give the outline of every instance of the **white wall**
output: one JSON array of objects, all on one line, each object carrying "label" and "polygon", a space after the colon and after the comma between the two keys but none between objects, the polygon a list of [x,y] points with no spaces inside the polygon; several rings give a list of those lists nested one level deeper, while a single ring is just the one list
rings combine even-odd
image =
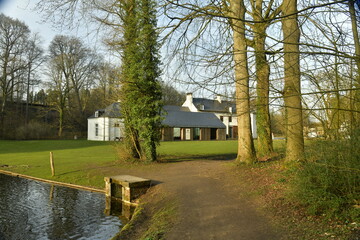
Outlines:
[{"label": "white wall", "polygon": [[253,113],[251,113],[250,116],[251,120],[250,118],[251,122],[252,134],[253,138],[257,138],[258,137],[257,134],[257,130],[256,119],[256,115]]},{"label": "white wall", "polygon": [[[89,118],[88,121],[88,140],[101,141],[114,141],[116,137],[120,138],[124,137],[123,124],[122,120],[117,118],[100,117],[98,118]],[[96,124],[98,124],[98,133],[96,137],[96,134]],[[119,125],[119,127],[115,127],[115,123]]]},{"label": "white wall", "polygon": [[[224,113],[215,113],[216,116],[220,119],[221,116],[223,116],[223,123],[225,124],[226,128],[226,134],[229,134],[229,127],[238,126],[237,118],[235,114],[232,114],[232,120],[233,121],[229,122],[229,116],[231,116],[230,114]],[[253,113],[251,113],[250,116],[251,126],[252,134],[253,138],[257,138],[257,134],[256,119],[256,115]]]}]

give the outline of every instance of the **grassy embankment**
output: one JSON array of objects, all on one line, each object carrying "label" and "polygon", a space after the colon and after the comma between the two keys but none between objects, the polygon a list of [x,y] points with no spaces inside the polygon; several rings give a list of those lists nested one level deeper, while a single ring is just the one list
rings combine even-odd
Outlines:
[{"label": "grassy embankment", "polygon": [[[104,187],[104,177],[98,169],[107,168],[121,164],[124,167],[141,167],[139,166],[132,166],[131,164],[119,163],[116,154],[116,143],[86,141],[84,140],[54,140],[52,141],[0,141],[0,169],[40,178],[69,183],[100,188]],[[236,154],[236,141],[214,141],[210,142],[162,142],[158,150],[161,161],[180,161],[198,159],[228,159],[235,158]],[[51,176],[49,152],[53,152],[55,165],[55,177]],[[116,174],[116,167],[112,172],[107,170],[106,174],[111,175]],[[149,166],[140,166],[145,168]]]}]

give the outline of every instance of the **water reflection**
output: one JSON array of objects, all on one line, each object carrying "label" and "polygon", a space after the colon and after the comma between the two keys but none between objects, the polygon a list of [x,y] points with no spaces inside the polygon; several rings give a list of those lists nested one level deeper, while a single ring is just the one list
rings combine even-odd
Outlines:
[{"label": "water reflection", "polygon": [[122,225],[119,218],[115,216],[108,216],[104,214],[105,196],[102,194],[95,193],[51,185],[35,181],[3,175],[0,174],[0,240],[17,239],[109,239],[117,233]]},{"label": "water reflection", "polygon": [[124,224],[126,224],[131,218],[134,212],[136,207],[132,204],[127,203],[115,198],[110,197],[106,197],[106,201],[105,214],[107,215],[120,216],[121,222]]}]

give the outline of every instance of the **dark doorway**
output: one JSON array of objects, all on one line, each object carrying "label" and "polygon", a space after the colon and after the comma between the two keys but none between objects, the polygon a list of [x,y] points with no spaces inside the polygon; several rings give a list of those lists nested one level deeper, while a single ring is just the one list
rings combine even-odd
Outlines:
[{"label": "dark doorway", "polygon": [[215,128],[211,128],[211,132],[210,139],[212,140],[216,140],[217,138],[217,129]]}]

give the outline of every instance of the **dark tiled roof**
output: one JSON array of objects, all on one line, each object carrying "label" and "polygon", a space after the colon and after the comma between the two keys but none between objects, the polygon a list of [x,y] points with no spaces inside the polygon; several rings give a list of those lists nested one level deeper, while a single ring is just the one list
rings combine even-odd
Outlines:
[{"label": "dark tiled roof", "polygon": [[105,108],[105,112],[103,116],[111,118],[118,118],[122,117],[122,115],[120,109],[120,103],[118,102],[114,102],[116,103],[113,103]]},{"label": "dark tiled roof", "polygon": [[166,111],[181,111],[190,112],[189,108],[187,107],[178,106],[170,105],[166,105],[162,108]]},{"label": "dark tiled roof", "polygon": [[194,112],[184,111],[172,110],[165,106],[164,109],[167,109],[167,115],[165,115],[165,118],[162,123],[166,126],[171,127],[187,127],[192,128],[190,127],[207,128],[226,128],[226,126],[217,118],[215,114],[211,113],[199,112]]},{"label": "dark tiled roof", "polygon": [[[108,106],[104,109],[100,109],[95,112],[98,112],[98,117],[103,117],[116,118],[120,118],[122,117],[120,109],[120,104],[119,102],[115,102]],[[95,113],[88,118],[96,118],[95,115]]]},{"label": "dark tiled roof", "polygon": [[[193,98],[193,103],[196,107],[198,109],[201,111],[218,112],[229,112],[229,107],[232,107],[232,113],[235,113],[236,111],[236,105],[234,102],[228,101],[221,101],[221,103],[217,100],[213,100],[202,98]],[[203,105],[203,109],[202,107]]]},{"label": "dark tiled roof", "polygon": [[[189,127],[208,128],[226,128],[226,126],[217,118],[215,114],[211,113],[201,112],[190,112],[187,107],[183,107],[167,105],[163,107],[164,111],[164,119],[162,122],[163,125],[170,127]],[[103,113],[98,116],[101,117],[117,118],[121,117],[120,108],[120,103],[117,102],[110,105],[103,110],[97,110]],[[94,115],[88,118],[95,118],[95,115]]]}]

